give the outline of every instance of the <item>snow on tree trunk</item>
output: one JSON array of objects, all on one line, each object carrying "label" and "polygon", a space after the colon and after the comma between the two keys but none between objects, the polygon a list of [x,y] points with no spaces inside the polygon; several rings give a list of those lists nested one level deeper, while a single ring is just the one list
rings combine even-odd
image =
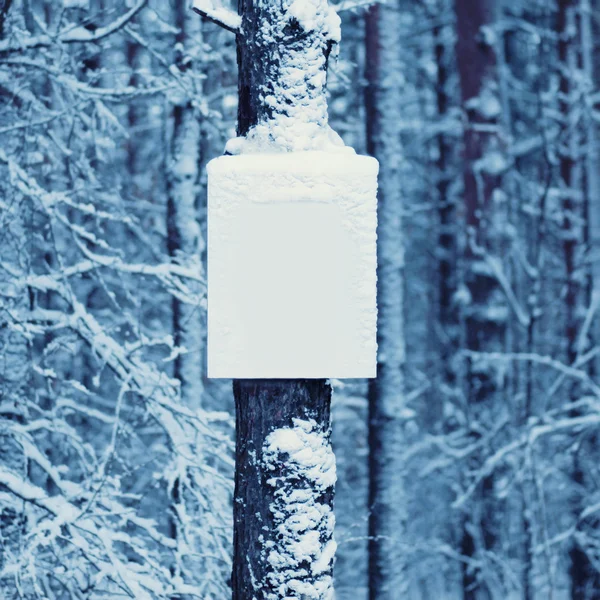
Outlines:
[{"label": "snow on tree trunk", "polygon": [[335,460],[329,440],[330,430],[322,431],[313,419],[305,420],[294,418],[291,427],[278,428],[271,432],[265,441],[264,450],[264,466],[267,471],[267,485],[273,488],[273,501],[269,509],[274,518],[275,538],[262,547],[268,563],[265,584],[268,598],[275,600],[283,595],[288,596],[292,593],[305,598],[333,598],[333,592],[331,568],[335,554],[336,544],[333,538],[334,517],[331,502],[336,477]]},{"label": "snow on tree trunk", "polygon": [[[195,48],[202,44],[200,20],[182,2],[175,6],[175,22],[178,30],[175,40],[175,65],[186,85],[172,95],[170,130],[170,151],[167,157],[167,245],[171,260],[202,276],[204,271],[201,260],[204,244],[196,207],[199,190],[201,134],[201,117],[193,104],[202,94],[201,85],[195,75],[197,70]],[[182,301],[174,296],[172,300],[173,340],[175,351],[173,374],[180,384],[180,399],[187,409],[196,410],[202,406],[203,384],[203,363],[205,339],[204,306]],[[195,499],[197,481],[189,480],[187,490],[181,477],[175,477],[170,483],[170,532],[178,546],[177,558],[180,564],[174,564],[173,571],[177,574],[188,559],[183,558],[191,541],[187,520],[194,518],[200,523],[206,520],[208,511],[205,504]],[[198,551],[193,568],[189,569],[198,585],[206,579],[207,563],[201,554],[215,552],[212,540],[196,531],[196,526],[190,530],[198,536],[192,542]],[[203,491],[215,506],[226,505],[219,496],[219,491],[207,485]],[[205,587],[215,594],[221,592],[226,585],[218,576]],[[202,283],[195,281],[187,285],[197,298],[202,298]],[[199,452],[204,453],[204,444],[200,444]],[[198,440],[203,437],[198,431]]]},{"label": "snow on tree trunk", "polygon": [[274,152],[340,149],[344,143],[329,126],[325,91],[328,59],[334,46],[340,39],[340,19],[325,0],[284,0],[278,5],[247,0],[240,0],[243,35],[238,35],[239,92],[238,119],[238,136],[227,144],[226,151],[232,154],[244,152]]},{"label": "snow on tree trunk", "polygon": [[[234,600],[285,598],[327,599],[333,597],[332,575],[333,561],[333,488],[335,473],[329,441],[331,388],[327,380],[234,380],[236,412],[236,465],[234,507],[234,553],[232,583]],[[328,126],[325,92],[327,63],[331,50],[340,37],[339,18],[324,0],[285,0],[275,3],[241,0],[239,6],[242,34],[237,35],[239,75],[238,137],[227,144],[226,151],[231,154],[250,152],[279,152],[338,149],[344,145]],[[299,518],[300,504],[312,515],[310,519]]]},{"label": "snow on tree trunk", "polygon": [[[201,94],[202,90],[192,89],[181,92],[181,98],[176,97],[172,110],[172,123],[170,156],[168,160],[167,201],[168,252],[176,263],[186,258],[186,265],[201,276],[203,272],[201,257],[204,248],[204,242],[198,219],[196,204],[198,195],[201,134],[200,117],[193,107],[193,97]],[[203,307],[183,302],[174,297],[173,302],[173,324],[174,342],[178,353],[174,362],[174,375],[180,381],[182,402],[190,409],[200,406],[202,391],[204,331]],[[189,54],[192,39],[201,37],[200,22],[182,3],[176,10],[176,20],[179,32],[176,38],[176,63],[182,73],[192,68],[192,58]],[[200,284],[191,287],[193,292],[200,295]],[[187,82],[191,87],[195,81],[191,77]],[[196,39],[195,44],[201,41]]]},{"label": "snow on tree trunk", "polygon": [[335,546],[333,540],[333,494],[335,479],[335,465],[330,444],[330,410],[331,388],[324,380],[236,380],[233,385],[236,404],[236,482],[234,502],[234,552],[232,585],[234,600],[297,598],[324,600],[333,597],[332,572]]},{"label": "snow on tree trunk", "polygon": [[406,501],[400,457],[404,443],[403,420],[405,347],[404,343],[403,294],[404,251],[402,233],[402,208],[400,170],[402,149],[400,141],[401,127],[402,68],[400,43],[401,13],[398,6],[383,4],[370,7],[366,19],[366,74],[368,85],[366,101],[367,119],[367,151],[380,161],[378,201],[378,354],[377,379],[369,381],[369,593],[371,599],[384,600],[406,597],[408,586],[405,561]]}]

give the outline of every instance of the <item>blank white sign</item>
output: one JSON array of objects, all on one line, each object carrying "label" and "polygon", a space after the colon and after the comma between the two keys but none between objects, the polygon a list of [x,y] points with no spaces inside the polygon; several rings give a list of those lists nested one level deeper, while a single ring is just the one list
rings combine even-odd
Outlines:
[{"label": "blank white sign", "polygon": [[374,377],[376,372],[376,182],[378,166],[376,159],[346,153],[305,152],[270,155],[223,156],[208,164],[208,376],[215,378],[342,378]]}]

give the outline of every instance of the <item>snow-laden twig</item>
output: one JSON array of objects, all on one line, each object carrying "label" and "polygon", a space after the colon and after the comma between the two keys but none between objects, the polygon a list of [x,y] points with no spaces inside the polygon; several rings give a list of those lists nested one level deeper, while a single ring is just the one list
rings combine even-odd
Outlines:
[{"label": "snow-laden twig", "polygon": [[471,497],[481,482],[503,464],[509,455],[524,447],[532,447],[541,437],[568,432],[579,432],[583,430],[594,430],[600,426],[600,414],[589,414],[578,417],[569,417],[542,424],[535,424],[524,431],[521,436],[498,450],[486,459],[482,466],[478,469],[473,480],[464,492],[453,502],[452,507],[457,508],[464,506],[465,502]]},{"label": "snow-laden twig", "polygon": [[159,94],[166,93],[174,87],[174,83],[152,87],[138,87],[129,85],[121,87],[107,88],[89,85],[80,81],[74,76],[66,74],[59,69],[53,68],[44,63],[25,58],[13,58],[2,61],[6,64],[16,66],[28,67],[41,70],[51,75],[59,83],[74,92],[78,92],[94,98],[116,99]]},{"label": "snow-laden twig", "polygon": [[[205,287],[205,280],[197,267],[172,263],[165,263],[157,265],[132,263],[123,261],[120,257],[94,253],[81,243],[79,247],[87,259],[74,265],[64,266],[55,274],[29,275],[23,283],[41,290],[55,290],[65,278],[75,277],[99,268],[109,268],[118,272],[156,277],[182,302],[190,304],[198,304],[203,298],[193,294],[181,279],[190,279]],[[59,219],[67,228],[73,229],[75,233],[94,243],[96,238],[92,238],[84,229],[72,223],[57,210],[59,204],[63,203],[69,206],[78,206],[66,192],[48,192],[41,187],[38,182],[13,160],[8,158],[4,151],[0,148],[0,162],[7,163],[13,178],[13,183],[21,192],[37,198],[46,211],[52,216]]]},{"label": "snow-laden twig", "polygon": [[519,322],[523,327],[527,327],[530,321],[530,317],[520,304],[504,271],[500,260],[488,253],[484,247],[476,243],[473,232],[469,232],[469,244],[471,249],[475,255],[481,257],[492,272],[504,294],[508,302]]},{"label": "snow-laden twig", "polygon": [[236,34],[242,33],[241,26],[241,16],[231,10],[220,5],[218,1],[210,0],[194,0],[192,8],[195,12],[203,17],[229,31]]},{"label": "snow-laden twig", "polygon": [[[29,551],[33,551],[37,545],[51,545],[60,536],[63,529],[68,531],[72,546],[94,561],[95,570],[105,574],[102,578],[97,576],[98,582],[104,577],[112,580],[132,597],[142,600],[151,600],[155,596],[150,592],[157,589],[157,581],[146,573],[142,572],[135,568],[135,564],[120,558],[115,546],[124,543],[129,544],[132,550],[143,551],[142,548],[137,548],[133,536],[125,538],[104,524],[111,518],[110,513],[92,516],[85,516],[82,510],[62,496],[50,496],[41,488],[23,479],[3,467],[0,467],[0,483],[13,495],[47,512],[51,518],[41,518],[26,542],[30,545]],[[153,566],[160,568],[156,558],[144,553]],[[173,542],[157,533],[157,537],[168,544]],[[167,571],[163,568],[164,583],[168,582]]]},{"label": "snow-laden twig", "polygon": [[532,362],[538,364],[545,365],[559,372],[564,375],[571,377],[585,384],[591,392],[592,392],[600,399],[600,386],[597,385],[586,372],[573,366],[567,365],[551,357],[534,353],[529,353],[525,352],[521,353],[483,352],[464,350],[462,353],[471,358],[481,358],[500,362],[515,361]]},{"label": "snow-laden twig", "polygon": [[52,36],[46,34],[28,38],[16,43],[11,40],[0,42],[0,53],[7,52],[20,52],[31,49],[49,46],[56,43],[73,43],[96,42],[106,37],[115,33],[123,27],[147,4],[148,0],[138,0],[134,6],[110,24],[93,30],[89,30],[81,26],[76,26]]}]

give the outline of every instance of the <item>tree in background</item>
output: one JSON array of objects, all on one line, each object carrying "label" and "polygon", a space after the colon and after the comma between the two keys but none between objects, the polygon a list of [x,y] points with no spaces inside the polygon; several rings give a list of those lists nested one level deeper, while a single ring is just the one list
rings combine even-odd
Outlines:
[{"label": "tree in background", "polygon": [[378,198],[378,352],[377,378],[369,381],[369,598],[388,599],[405,596],[408,590],[406,569],[403,564],[406,559],[406,495],[404,489],[404,473],[401,460],[404,444],[404,365],[405,359],[403,303],[404,287],[404,241],[402,231],[401,161],[402,157],[401,139],[402,119],[400,100],[403,88],[400,36],[402,13],[407,8],[403,2],[370,6],[366,14],[365,59],[366,95],[365,104],[367,152],[378,159],[380,164]]},{"label": "tree in background", "polygon": [[[584,353],[589,347],[588,332],[591,324],[585,322],[586,306],[592,299],[590,292],[591,274],[583,262],[583,257],[590,240],[588,215],[592,215],[586,203],[596,200],[586,194],[586,186],[592,185],[592,195],[597,166],[585,161],[581,148],[589,152],[588,161],[593,159],[595,150],[585,143],[584,127],[578,106],[586,89],[581,84],[581,77],[590,74],[590,49],[582,47],[582,23],[590,17],[585,13],[591,8],[576,0],[557,0],[557,18],[560,122],[558,140],[559,179],[558,184],[562,205],[562,245],[564,265],[564,298],[566,361],[571,366],[581,362]],[[585,532],[587,520],[594,528],[600,522],[597,518],[583,519],[590,476],[586,463],[588,456],[598,455],[597,433],[591,432],[583,436],[572,448],[572,464],[573,491],[572,508],[575,530],[569,551],[571,587],[571,599],[576,600],[587,600],[600,594],[600,575],[590,559],[590,541]],[[580,418],[586,413],[577,407],[582,393],[579,382],[571,382],[566,387],[567,400],[575,406],[570,412],[571,418]],[[592,138],[595,125],[587,122]],[[587,365],[583,367],[587,371],[591,368]],[[583,52],[589,55],[584,60]]]},{"label": "tree in background", "polygon": [[[504,384],[502,368],[479,353],[502,352],[504,348],[508,312],[498,280],[498,260],[495,255],[500,249],[498,245],[498,204],[502,201],[501,176],[506,167],[500,124],[501,108],[493,29],[497,10],[496,2],[481,2],[476,5],[459,0],[455,3],[457,34],[456,54],[465,120],[464,127],[464,161],[463,166],[465,219],[466,225],[464,291],[466,296],[462,312],[464,321],[464,347],[468,354],[464,377],[467,416],[469,433],[475,439],[482,439],[502,413],[499,393]],[[494,479],[490,473],[480,484],[475,505],[466,508],[461,553],[468,559],[463,570],[464,598],[477,598],[479,585],[486,587],[476,563],[485,563],[486,553],[494,550],[500,536],[498,506],[494,501],[495,492]],[[474,457],[471,467],[476,469],[478,458]]]}]

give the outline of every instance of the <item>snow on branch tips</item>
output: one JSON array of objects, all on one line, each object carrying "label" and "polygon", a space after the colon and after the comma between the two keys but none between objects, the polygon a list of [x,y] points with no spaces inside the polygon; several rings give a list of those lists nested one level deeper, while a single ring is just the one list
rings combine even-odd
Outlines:
[{"label": "snow on branch tips", "polygon": [[192,8],[196,13],[229,31],[236,34],[241,34],[241,16],[231,10],[219,5],[219,3],[212,0],[194,0]]},{"label": "snow on branch tips", "polygon": [[115,33],[127,25],[140,10],[147,4],[148,0],[138,0],[130,9],[117,18],[111,23],[105,26],[100,27],[92,31],[82,26],[68,27],[64,32],[60,31],[57,35],[51,36],[45,34],[29,37],[16,43],[10,38],[0,43],[0,52],[19,52],[30,49],[50,46],[56,42],[69,44],[72,43],[97,42]]}]

